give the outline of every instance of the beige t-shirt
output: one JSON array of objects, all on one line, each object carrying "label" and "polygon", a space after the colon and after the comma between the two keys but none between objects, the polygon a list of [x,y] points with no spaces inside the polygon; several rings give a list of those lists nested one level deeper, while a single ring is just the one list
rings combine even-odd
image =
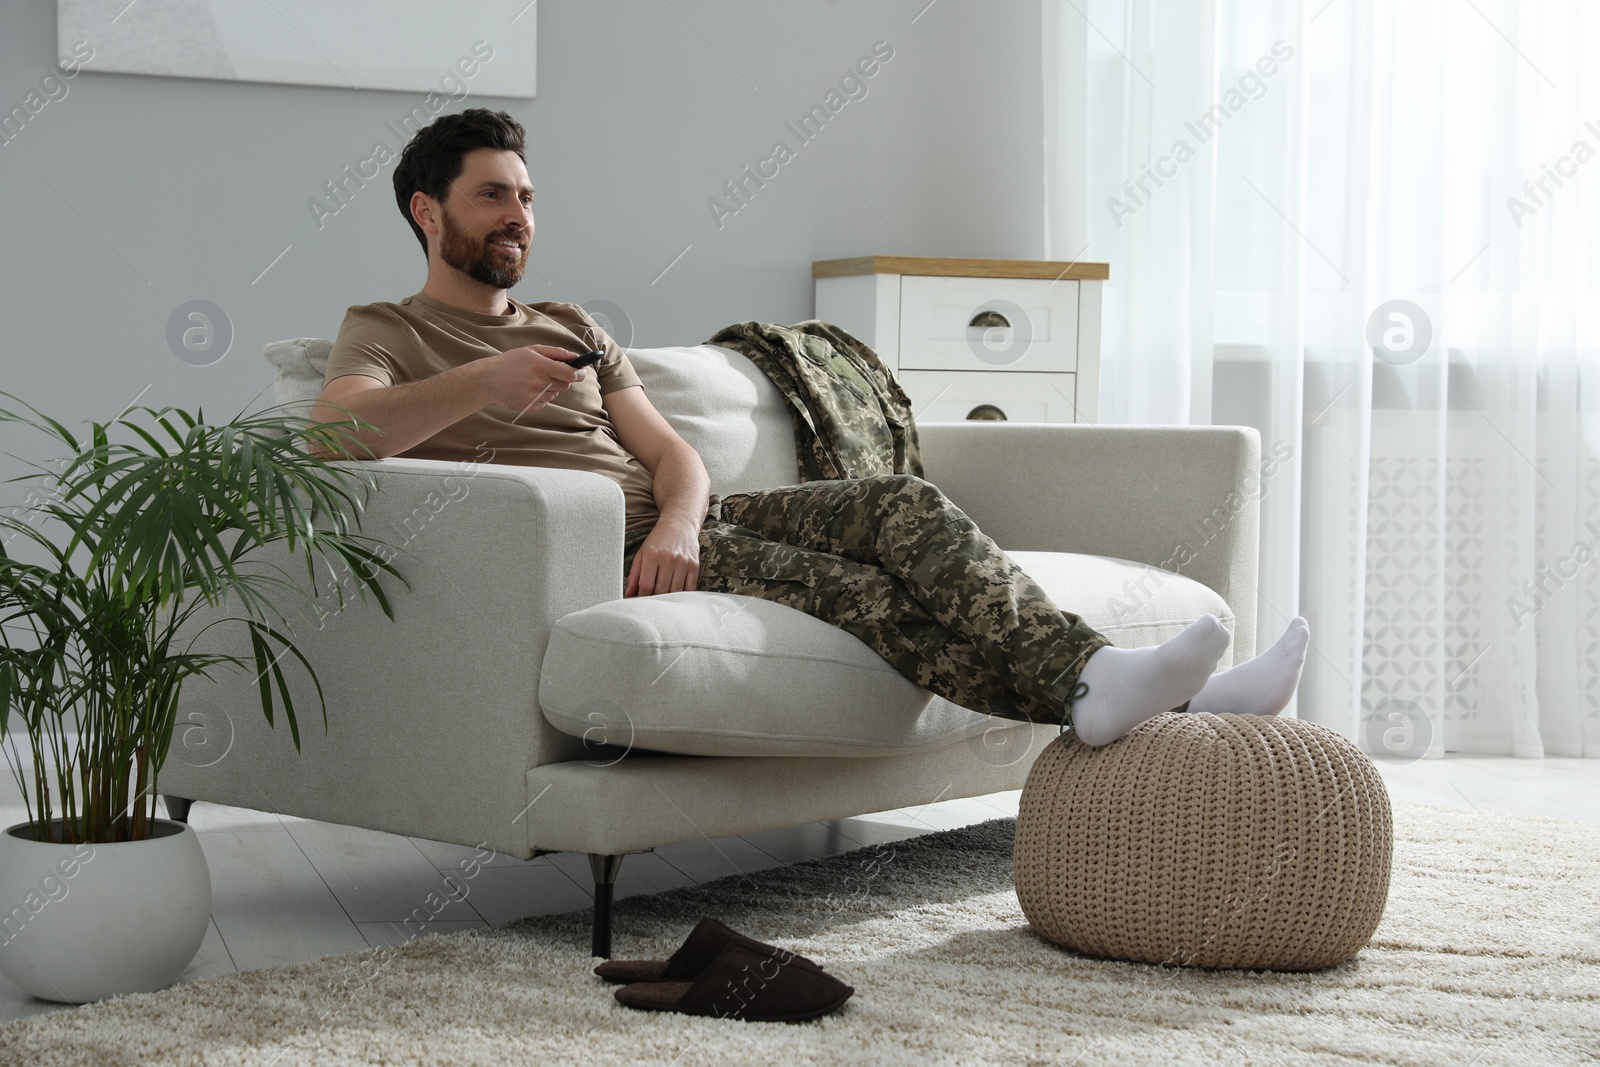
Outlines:
[{"label": "beige t-shirt", "polygon": [[651,472],[622,446],[601,403],[603,394],[642,384],[623,350],[577,304],[549,302],[527,305],[508,298],[513,312],[502,316],[457,308],[419,293],[395,303],[383,302],[350,307],[334,343],[325,370],[325,383],[343,375],[362,374],[391,385],[420,381],[470,361],[531,344],[557,346],[579,353],[603,347],[607,354],[578,382],[537,410],[522,414],[494,404],[464,418],[401,454],[405,457],[529,465],[600,472],[618,482],[624,494],[627,528],[655,521],[659,515]]}]

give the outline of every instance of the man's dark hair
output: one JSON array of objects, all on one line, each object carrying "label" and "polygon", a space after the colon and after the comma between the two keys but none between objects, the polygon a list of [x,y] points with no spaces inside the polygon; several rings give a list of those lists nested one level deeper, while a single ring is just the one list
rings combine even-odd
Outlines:
[{"label": "man's dark hair", "polygon": [[521,124],[504,111],[492,111],[482,108],[469,108],[457,114],[443,116],[419,131],[407,144],[394,171],[393,181],[398,207],[427,253],[427,236],[412,216],[410,203],[415,192],[419,191],[442,203],[451,184],[461,173],[466,152],[485,147],[516,152],[525,163],[525,131]]}]

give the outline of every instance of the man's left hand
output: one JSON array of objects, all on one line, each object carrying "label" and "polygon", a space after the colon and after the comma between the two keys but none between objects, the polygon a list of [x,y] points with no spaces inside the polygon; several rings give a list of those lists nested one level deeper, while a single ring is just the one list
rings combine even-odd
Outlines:
[{"label": "man's left hand", "polygon": [[686,522],[663,519],[658,521],[634,556],[624,591],[624,597],[643,596],[696,589],[699,575],[699,527]]}]

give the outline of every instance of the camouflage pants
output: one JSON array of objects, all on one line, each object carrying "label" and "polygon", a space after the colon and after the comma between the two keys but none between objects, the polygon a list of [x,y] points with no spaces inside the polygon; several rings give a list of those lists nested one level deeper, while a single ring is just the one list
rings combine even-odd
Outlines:
[{"label": "camouflage pants", "polygon": [[[966,708],[1010,719],[1059,724],[1085,660],[1110,641],[1075,615],[1057,608],[1045,592],[933,484],[912,475],[883,475],[857,479],[817,481],[712,499],[699,539],[700,567],[697,589],[742,594],[782,603],[824,620],[858,637],[909,680]],[[650,528],[626,531],[624,576]]]}]

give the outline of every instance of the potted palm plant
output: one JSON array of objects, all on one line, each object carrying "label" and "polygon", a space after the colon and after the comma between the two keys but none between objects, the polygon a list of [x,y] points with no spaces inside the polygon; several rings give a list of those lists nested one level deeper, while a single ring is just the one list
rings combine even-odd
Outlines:
[{"label": "potted palm plant", "polygon": [[[178,409],[133,408],[108,423],[92,423],[85,439],[7,393],[25,414],[0,406],[0,420],[43,431],[66,456],[17,480],[36,483],[24,509],[0,516],[0,739],[25,801],[27,820],[0,833],[0,973],[28,992],[52,1001],[81,1002],[169,985],[197,953],[210,917],[210,880],[198,841],[187,825],[156,817],[157,781],[173,739],[180,688],[185,679],[221,669],[249,669],[257,678],[262,710],[270,724],[278,711],[299,749],[299,724],[285,669],[302,669],[316,682],[285,610],[323,595],[323,574],[337,575],[331,597],[372,596],[392,619],[381,576],[398,576],[375,542],[356,532],[370,482],[357,465],[318,458],[341,453],[348,428],[270,412],[239,416],[218,426]],[[248,631],[251,657],[198,650],[194,638],[207,627],[184,627],[198,608],[223,604]],[[306,566],[304,582],[256,553],[279,544],[273,558]]]}]

